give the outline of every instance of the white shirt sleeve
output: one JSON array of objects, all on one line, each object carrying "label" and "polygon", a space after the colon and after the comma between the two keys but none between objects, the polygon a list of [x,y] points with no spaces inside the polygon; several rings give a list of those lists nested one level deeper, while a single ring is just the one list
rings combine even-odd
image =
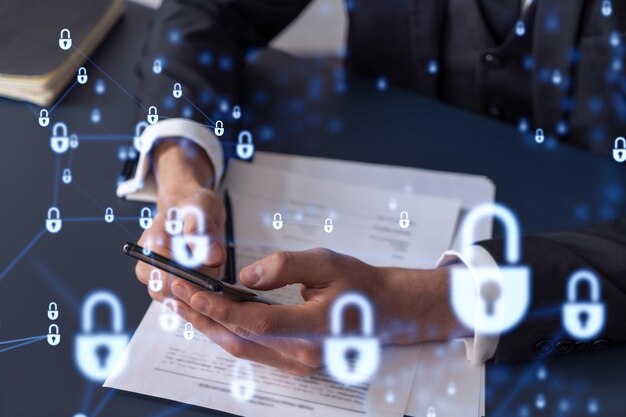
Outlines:
[{"label": "white shirt sleeve", "polygon": [[[498,265],[486,249],[477,245],[469,247],[467,253],[462,253],[452,250],[447,251],[442,254],[437,266],[439,267],[462,263],[469,269],[473,276],[476,276],[474,272],[475,268],[493,268],[498,269]],[[474,364],[481,364],[492,358],[495,353],[499,339],[499,335],[487,335],[475,333],[473,338],[466,338],[460,339],[465,343],[467,359]]]},{"label": "white shirt sleeve", "polygon": [[117,188],[117,196],[132,200],[150,202],[156,202],[156,184],[150,164],[150,154],[153,144],[160,139],[167,138],[184,138],[200,146],[207,154],[213,166],[214,176],[213,187],[217,187],[223,175],[224,165],[224,159],[222,147],[218,139],[209,128],[191,120],[182,118],[174,118],[161,121],[145,128],[140,139],[141,147],[134,177],[119,184]]}]

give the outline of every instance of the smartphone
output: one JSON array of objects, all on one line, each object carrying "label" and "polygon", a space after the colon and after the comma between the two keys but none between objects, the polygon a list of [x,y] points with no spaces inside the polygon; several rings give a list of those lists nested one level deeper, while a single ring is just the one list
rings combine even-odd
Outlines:
[{"label": "smartphone", "polygon": [[126,242],[123,247],[123,252],[127,255],[146,263],[152,266],[181,278],[199,287],[203,290],[209,291],[216,294],[221,294],[235,301],[247,301],[260,302],[266,304],[279,304],[271,300],[267,299],[252,292],[239,288],[202,273],[179,264],[175,261],[152,251],[147,251],[142,247],[133,243]]}]

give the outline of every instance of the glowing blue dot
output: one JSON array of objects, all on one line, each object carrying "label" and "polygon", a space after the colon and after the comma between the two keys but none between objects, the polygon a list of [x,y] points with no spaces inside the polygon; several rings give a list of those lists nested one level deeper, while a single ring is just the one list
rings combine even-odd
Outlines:
[{"label": "glowing blue dot", "polygon": [[552,80],[553,84],[557,85],[561,84],[562,80],[562,76],[561,72],[557,69],[555,69],[552,74]]},{"label": "glowing blue dot", "polygon": [[558,122],[556,126],[556,130],[559,135],[566,135],[568,131],[567,123],[564,121],[562,120]]},{"label": "glowing blue dot", "polygon": [[534,61],[532,56],[530,55],[525,55],[523,58],[523,68],[528,71],[531,71],[534,67]]},{"label": "glowing blue dot", "polygon": [[429,61],[428,66],[428,73],[432,75],[436,74],[438,71],[438,64],[436,60],[433,59]]},{"label": "glowing blue dot", "polygon": [[607,17],[611,16],[612,12],[612,4],[610,0],[605,0],[602,2],[601,11],[603,16]]},{"label": "glowing blue dot", "polygon": [[163,107],[167,110],[171,110],[175,108],[177,103],[176,102],[176,101],[172,96],[168,95],[163,99]]},{"label": "glowing blue dot", "polygon": [[611,220],[615,218],[616,216],[615,209],[611,206],[607,205],[603,205],[600,211],[600,216],[602,220]]},{"label": "glowing blue dot", "polygon": [[595,399],[590,399],[588,402],[587,406],[587,410],[589,414],[594,415],[598,414],[599,410],[599,404],[597,400]]},{"label": "glowing blue dot", "polygon": [[516,24],[515,28],[515,32],[517,36],[525,36],[523,35],[527,32],[526,31],[525,25],[523,21],[518,21]]},{"label": "glowing blue dot", "polygon": [[559,402],[558,407],[560,412],[565,413],[569,411],[570,409],[570,404],[568,400],[566,399],[561,399]]},{"label": "glowing blue dot", "polygon": [[560,23],[558,15],[552,13],[546,17],[544,25],[545,25],[545,29],[549,32],[557,32],[559,29]]},{"label": "glowing blue dot", "polygon": [[604,196],[606,200],[612,203],[616,203],[620,202],[624,200],[624,190],[619,184],[615,183],[611,183],[606,186],[604,190]]},{"label": "glowing blue dot", "polygon": [[538,409],[544,409],[546,405],[546,400],[544,395],[540,393],[538,394],[537,395],[535,401],[535,405],[537,408]]},{"label": "glowing blue dot", "polygon": [[104,80],[102,79],[97,79],[95,83],[94,89],[97,95],[103,95],[106,91],[106,85]]},{"label": "glowing blue dot", "polygon": [[590,215],[590,211],[588,206],[583,204],[578,204],[574,209],[574,215],[577,220],[583,221],[588,220]]},{"label": "glowing blue dot", "polygon": [[529,125],[528,120],[525,118],[520,118],[518,122],[518,130],[523,133],[528,131]]},{"label": "glowing blue dot", "polygon": [[611,69],[615,72],[620,72],[622,69],[623,65],[621,59],[618,57],[614,57],[611,64]]},{"label": "glowing blue dot", "polygon": [[377,86],[378,90],[383,91],[387,89],[387,81],[385,77],[382,76],[377,79]]},{"label": "glowing blue dot", "polygon": [[614,47],[618,47],[620,45],[621,41],[620,33],[615,31],[612,31],[609,37],[609,42],[610,46]]},{"label": "glowing blue dot", "polygon": [[193,114],[193,111],[191,107],[189,106],[185,106],[182,111],[182,113],[183,117],[187,118],[191,118]]},{"label": "glowing blue dot", "polygon": [[224,71],[228,71],[232,69],[232,59],[228,56],[222,56],[219,61],[219,66],[220,70]]},{"label": "glowing blue dot", "polygon": [[343,125],[341,120],[340,119],[332,118],[328,123],[328,131],[333,134],[335,134],[340,133],[343,129]]},{"label": "glowing blue dot", "polygon": [[230,107],[228,100],[224,98],[221,98],[219,101],[219,107],[220,111],[225,112],[229,112],[227,111],[231,108]]},{"label": "glowing blue dot", "polygon": [[537,371],[537,378],[540,380],[545,380],[547,377],[547,370],[544,366],[540,366]]},{"label": "glowing blue dot", "polygon": [[171,44],[176,44],[180,43],[182,37],[179,31],[175,29],[173,29],[169,32],[168,37],[168,39]]},{"label": "glowing blue dot", "polygon": [[211,65],[213,61],[213,57],[210,51],[204,51],[200,53],[199,58],[199,62],[201,66],[206,66],[204,67]]},{"label": "glowing blue dot", "polygon": [[589,99],[588,104],[588,109],[590,113],[594,114],[598,114],[602,112],[604,108],[604,103],[602,98],[597,96]]},{"label": "glowing blue dot", "polygon": [[261,141],[266,142],[273,140],[275,136],[275,131],[273,127],[269,126],[261,126],[258,130],[258,134],[257,136]]}]

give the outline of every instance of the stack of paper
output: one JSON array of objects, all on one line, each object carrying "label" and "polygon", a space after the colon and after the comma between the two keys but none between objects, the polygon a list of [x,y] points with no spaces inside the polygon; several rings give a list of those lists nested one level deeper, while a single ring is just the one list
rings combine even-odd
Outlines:
[{"label": "stack of paper", "polygon": [[[406,267],[433,267],[442,252],[451,247],[462,209],[481,202],[493,200],[493,186],[486,178],[279,155],[257,154],[254,165],[232,162],[224,186],[228,188],[233,204],[237,266],[241,268],[277,250],[299,250],[314,247],[325,247],[354,256],[370,264]],[[121,362],[106,382],[105,386],[169,399],[246,416],[280,415],[335,416],[362,414],[387,417],[449,415],[479,416],[482,412],[483,368],[470,365],[465,358],[465,349],[462,343],[383,348],[380,370],[370,383],[357,386],[340,386],[324,373],[308,378],[294,377],[266,366],[238,361],[199,333],[190,342],[182,337],[183,327],[172,333],[163,332],[158,323],[162,308],[156,301],[151,306],[127,348],[127,360]],[[298,286],[294,286],[266,295],[286,303],[301,303]],[[406,230],[397,226],[401,210],[409,213],[410,225]],[[284,224],[280,232],[272,228],[272,219],[275,212],[281,213]],[[251,398],[237,399],[235,394],[242,387],[254,387]],[[324,233],[324,219],[333,218],[333,233]],[[479,238],[488,237],[490,228],[479,231]],[[246,368],[244,382],[240,370]]]}]

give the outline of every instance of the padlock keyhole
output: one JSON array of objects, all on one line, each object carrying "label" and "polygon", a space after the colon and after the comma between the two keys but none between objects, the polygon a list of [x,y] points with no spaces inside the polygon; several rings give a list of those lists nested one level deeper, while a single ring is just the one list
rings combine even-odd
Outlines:
[{"label": "padlock keyhole", "polygon": [[99,365],[102,369],[106,367],[107,360],[110,354],[110,350],[108,346],[106,345],[101,345],[96,348],[96,352],[95,352],[99,362]]},{"label": "padlock keyhole", "polygon": [[351,348],[345,351],[345,359],[348,366],[348,370],[351,372],[354,372],[356,367],[357,362],[359,359],[359,351],[356,349]]},{"label": "padlock keyhole", "polygon": [[495,304],[501,296],[501,290],[500,286],[497,282],[493,281],[486,281],[481,285],[480,290],[480,296],[484,301],[486,313],[489,316],[493,316],[495,309]]},{"label": "padlock keyhole", "polygon": [[586,311],[582,311],[578,314],[578,318],[581,324],[581,328],[585,328],[587,323],[589,319],[589,313]]}]

